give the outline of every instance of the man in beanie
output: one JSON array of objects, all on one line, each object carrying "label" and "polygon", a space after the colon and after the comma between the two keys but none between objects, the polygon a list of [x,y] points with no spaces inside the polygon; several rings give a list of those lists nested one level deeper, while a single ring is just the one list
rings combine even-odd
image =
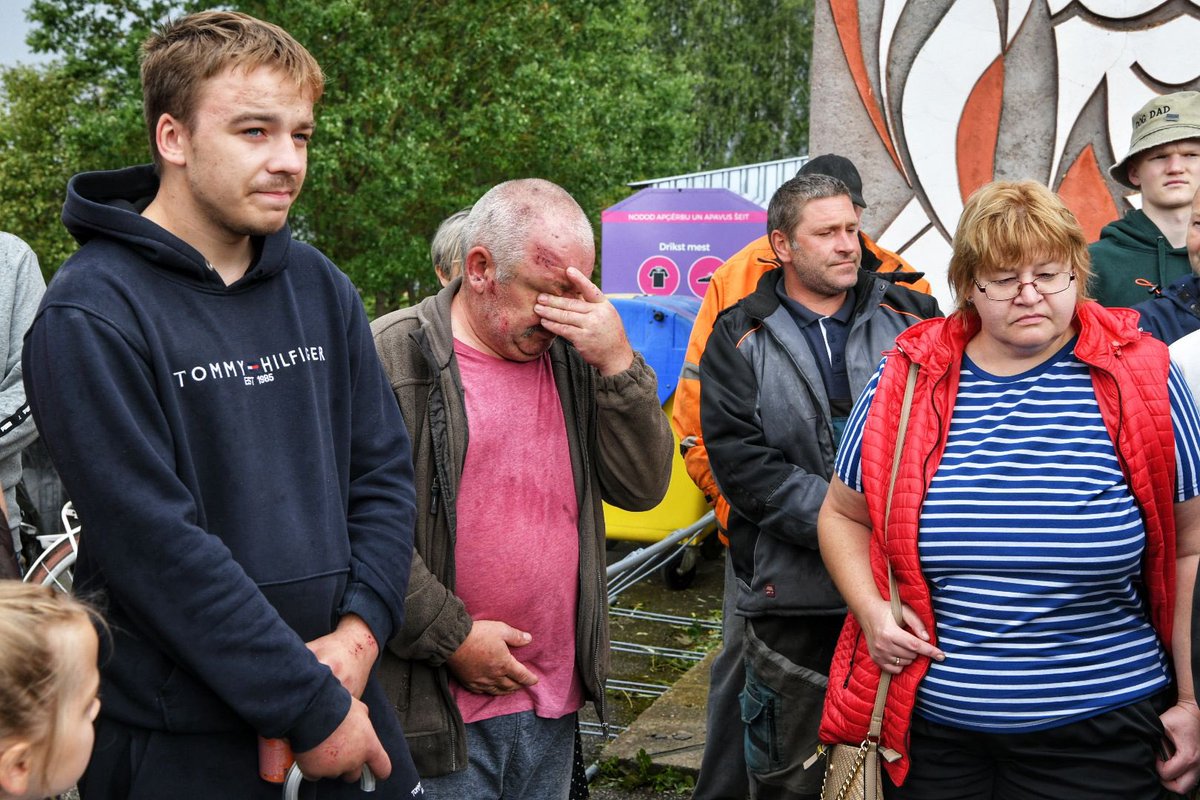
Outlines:
[{"label": "man in beanie", "polygon": [[[699,364],[718,314],[754,291],[763,274],[781,266],[766,234],[736,253],[714,272],[694,324],[675,397],[672,421],[680,440],[687,472],[716,510],[721,530],[726,529],[729,507],[719,493],[709,466],[701,430]],[[748,790],[747,773],[742,747],[743,729],[738,699],[744,685],[742,621],[735,616],[736,585],[731,566],[727,564],[723,611],[723,649],[713,662],[708,700],[707,737],[693,800],[716,800],[745,797]],[[884,250],[859,230],[861,268],[925,294],[932,292],[927,281],[897,254]],[[827,154],[808,159],[796,175],[826,175],[839,179],[847,188],[858,219],[866,207],[861,178],[853,162],[839,155]]]},{"label": "man in beanie", "polygon": [[1140,327],[1168,345],[1172,345],[1200,329],[1200,193],[1198,191],[1191,206],[1185,247],[1191,268],[1187,274],[1166,286],[1157,295],[1134,306],[1141,316]]},{"label": "man in beanie", "polygon": [[1131,142],[1127,156],[1109,169],[1113,180],[1142,193],[1141,209],[1132,211],[1102,229],[1100,239],[1089,247],[1093,265],[1092,295],[1105,306],[1130,306],[1159,295],[1165,287],[1190,273],[1186,242],[1192,200],[1200,186],[1200,92],[1188,91],[1156,97],[1133,114]]},{"label": "man in beanie", "polygon": [[[680,440],[687,472],[716,510],[719,523],[724,527],[729,509],[719,495],[707,463],[707,457],[700,432],[698,364],[718,314],[753,292],[764,272],[782,266],[770,244],[768,235],[763,235],[732,256],[713,273],[692,330],[677,390],[672,422]],[[860,229],[858,233],[862,269],[875,273],[885,279],[926,294],[932,291],[927,280],[900,256],[879,246]],[[853,162],[840,155],[826,154],[809,159],[798,171],[796,177],[815,174],[837,178],[848,188],[856,215],[860,221],[867,204],[863,197],[862,180]]]}]

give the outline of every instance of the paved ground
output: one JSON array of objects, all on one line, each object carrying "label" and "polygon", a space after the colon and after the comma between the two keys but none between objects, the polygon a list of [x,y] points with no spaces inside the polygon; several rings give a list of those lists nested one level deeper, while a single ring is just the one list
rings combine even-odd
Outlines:
[{"label": "paved ground", "polygon": [[[663,700],[610,692],[610,725],[627,730],[617,740],[605,746],[598,736],[584,737],[585,762],[601,761],[605,766],[600,779],[592,783],[592,797],[601,800],[690,797],[690,791],[680,794],[669,791],[683,776],[694,775],[704,743],[704,709],[707,691],[707,664],[647,655],[613,652],[611,679],[618,681],[656,683],[675,687]],[[679,590],[668,589],[659,575],[649,576],[620,594],[613,607],[695,619],[697,623],[686,627],[616,616],[611,619],[613,642],[627,642],[692,651],[712,651],[719,643],[719,633],[698,623],[719,621],[723,580],[723,552],[716,550],[716,558],[697,557],[695,579],[689,587]],[[610,551],[610,563],[625,556],[640,545],[622,543]],[[626,790],[617,785],[621,779],[628,783],[643,781],[653,786]],[[637,765],[637,751],[644,749],[653,764]],[[672,770],[667,776],[655,777],[656,771],[665,766]],[[588,707],[580,718],[586,722],[595,719]]]}]

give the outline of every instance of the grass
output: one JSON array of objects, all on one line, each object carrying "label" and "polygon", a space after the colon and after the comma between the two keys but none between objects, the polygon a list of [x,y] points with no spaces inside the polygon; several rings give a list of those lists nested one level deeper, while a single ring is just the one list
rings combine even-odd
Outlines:
[{"label": "grass", "polygon": [[656,793],[672,793],[676,794],[689,793],[694,787],[694,776],[670,766],[656,766],[644,749],[639,749],[634,764],[623,763],[613,757],[600,762],[599,780],[604,784],[619,787],[626,790],[647,789]]}]

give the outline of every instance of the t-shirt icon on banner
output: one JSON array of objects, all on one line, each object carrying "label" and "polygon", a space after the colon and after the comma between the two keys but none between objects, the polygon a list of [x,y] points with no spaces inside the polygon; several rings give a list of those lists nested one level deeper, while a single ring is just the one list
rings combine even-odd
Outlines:
[{"label": "t-shirt icon on banner", "polygon": [[661,255],[655,255],[645,260],[637,270],[637,280],[639,289],[642,293],[650,295],[673,295],[679,287],[681,280],[681,271],[678,265],[669,257]]}]

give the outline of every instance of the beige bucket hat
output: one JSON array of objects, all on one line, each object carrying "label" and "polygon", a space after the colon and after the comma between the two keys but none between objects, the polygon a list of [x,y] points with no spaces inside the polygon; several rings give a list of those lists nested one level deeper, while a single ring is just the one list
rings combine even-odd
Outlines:
[{"label": "beige bucket hat", "polygon": [[1109,173],[1114,180],[1131,189],[1138,189],[1129,181],[1128,170],[1130,159],[1142,152],[1160,145],[1187,139],[1200,138],[1200,92],[1186,91],[1154,97],[1132,116],[1132,130],[1130,146],[1125,157],[1110,168]]}]

